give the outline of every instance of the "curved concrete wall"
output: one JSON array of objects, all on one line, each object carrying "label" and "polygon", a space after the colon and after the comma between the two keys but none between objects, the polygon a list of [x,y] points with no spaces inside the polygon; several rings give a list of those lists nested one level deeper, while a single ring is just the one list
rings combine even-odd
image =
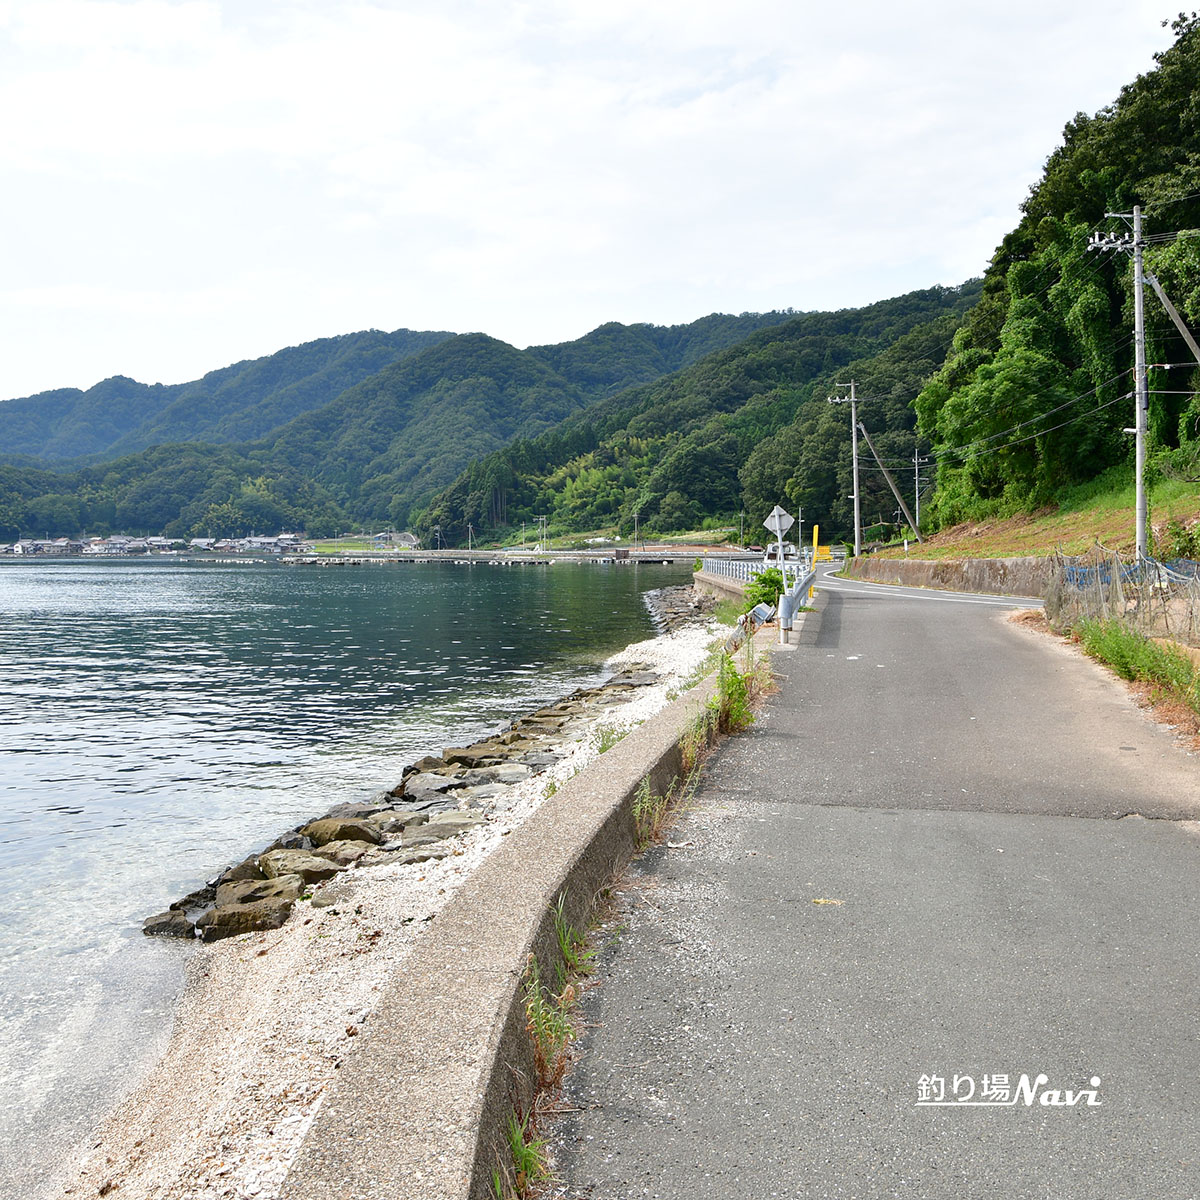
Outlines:
[{"label": "curved concrete wall", "polygon": [[849,577],[876,582],[959,591],[1031,597],[1042,597],[1049,582],[1052,560],[1045,557],[1025,557],[994,559],[933,560],[877,558],[871,555],[848,559],[843,574]]}]

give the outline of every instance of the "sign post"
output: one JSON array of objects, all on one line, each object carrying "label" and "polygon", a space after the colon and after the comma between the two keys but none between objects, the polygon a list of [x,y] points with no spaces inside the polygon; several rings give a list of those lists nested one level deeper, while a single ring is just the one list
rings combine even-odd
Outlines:
[{"label": "sign post", "polygon": [[[795,519],[777,504],[763,523],[764,527],[776,536],[777,546],[777,558],[785,592],[787,587],[784,561],[783,536],[795,523]],[[786,644],[786,636],[783,626],[783,620],[779,619],[779,636],[781,645]]]}]

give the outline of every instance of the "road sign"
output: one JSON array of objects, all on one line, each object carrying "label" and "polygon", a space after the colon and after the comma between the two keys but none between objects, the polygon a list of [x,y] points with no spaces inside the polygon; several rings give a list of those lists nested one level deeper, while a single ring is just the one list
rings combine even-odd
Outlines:
[{"label": "road sign", "polygon": [[779,538],[790,529],[796,520],[777,504],[763,523],[764,527],[774,534]]}]

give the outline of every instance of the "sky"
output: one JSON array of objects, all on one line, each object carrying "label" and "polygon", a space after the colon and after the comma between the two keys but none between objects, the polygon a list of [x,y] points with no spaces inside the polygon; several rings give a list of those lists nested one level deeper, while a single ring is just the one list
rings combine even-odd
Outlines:
[{"label": "sky", "polygon": [[1073,114],[1105,106],[1173,40],[1162,22],[1179,8],[1143,0],[1016,0],[984,6],[939,0],[866,0],[844,5],[802,0],[209,0],[0,0],[0,211],[6,236],[0,255],[0,398],[92,384],[116,374],[171,384],[305,341],[370,328],[484,332],[521,347],[576,339],[605,321],[681,324],[712,312],[839,309],[981,274]]}]

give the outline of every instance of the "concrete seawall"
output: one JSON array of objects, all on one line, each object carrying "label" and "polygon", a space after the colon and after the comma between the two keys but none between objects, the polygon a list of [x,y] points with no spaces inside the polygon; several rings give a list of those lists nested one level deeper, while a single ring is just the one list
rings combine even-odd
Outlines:
[{"label": "concrete seawall", "polygon": [[729,598],[741,601],[744,594],[744,584],[730,577],[717,575],[704,571],[694,572],[693,579],[697,587],[721,598]]},{"label": "concrete seawall", "polygon": [[281,1190],[281,1200],[479,1200],[492,1195],[492,1169],[508,1155],[503,1130],[512,1111],[527,1111],[535,1087],[532,1045],[524,1024],[523,987],[530,953],[538,957],[543,978],[552,979],[557,950],[552,907],[561,897],[567,922],[585,928],[598,894],[624,869],[637,848],[632,801],[645,780],[656,794],[665,794],[681,773],[680,739],[716,690],[712,676],[642,724],[557,791],[487,860],[414,945],[412,956],[392,982],[316,1116]]},{"label": "concrete seawall", "polygon": [[848,559],[843,572],[845,576],[867,581],[968,592],[1033,597],[1042,597],[1049,581],[1052,560],[1044,557],[988,558],[954,560],[893,559],[871,556]]}]

